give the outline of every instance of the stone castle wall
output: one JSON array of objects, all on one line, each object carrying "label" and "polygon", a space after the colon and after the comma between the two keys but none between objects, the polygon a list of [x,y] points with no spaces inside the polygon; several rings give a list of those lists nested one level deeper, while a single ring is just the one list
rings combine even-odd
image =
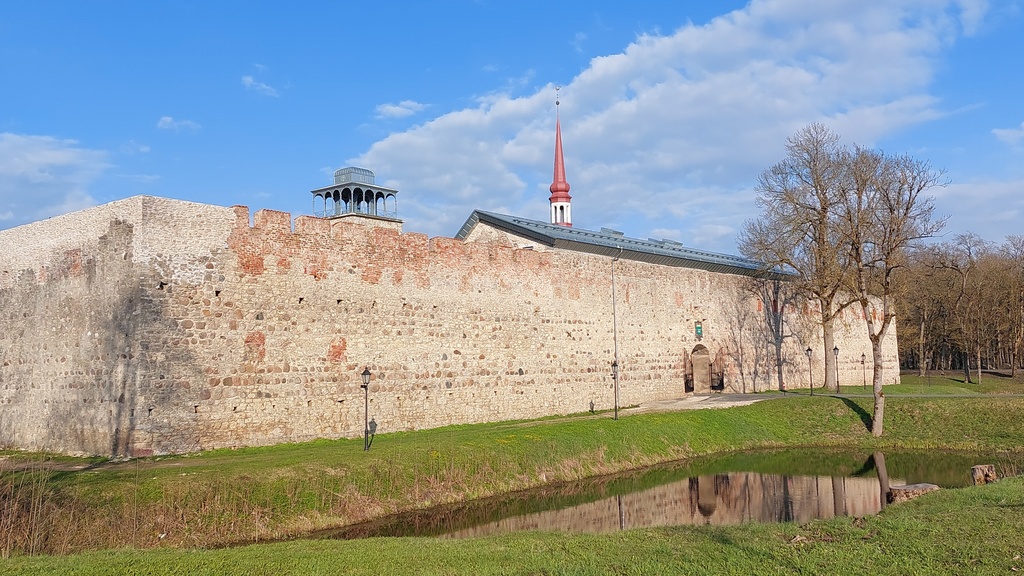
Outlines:
[{"label": "stone castle wall", "polygon": [[[474,422],[525,418],[612,408],[610,365],[614,351],[610,259],[578,252],[514,248],[497,233],[480,243],[402,233],[393,223],[355,217],[332,221],[298,216],[261,209],[251,219],[247,207],[226,208],[151,197],[137,197],[1,232],[0,245],[9,247],[0,259],[0,446],[78,453],[142,455],[362,435],[364,397],[358,372],[370,368],[369,411],[381,432]],[[742,288],[749,278],[620,260],[616,265],[621,406],[681,396],[690,353],[704,345],[723,367],[727,391],[756,391],[771,387],[774,358],[769,361],[757,320],[760,305]],[[810,310],[794,308],[789,319],[805,326],[785,347],[787,386],[807,387],[808,367],[802,348],[817,345]],[[839,333],[841,382],[861,382],[860,354],[870,353],[862,322],[849,315]],[[887,382],[897,377],[895,337],[886,346]],[[692,326],[702,320],[704,336],[698,343]],[[817,365],[814,380],[820,386],[823,375]]]}]

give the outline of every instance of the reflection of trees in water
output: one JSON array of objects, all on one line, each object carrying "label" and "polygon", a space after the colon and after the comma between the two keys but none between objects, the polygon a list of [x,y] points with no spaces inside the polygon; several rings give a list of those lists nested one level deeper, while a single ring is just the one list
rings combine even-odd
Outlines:
[{"label": "reflection of trees in water", "polygon": [[[798,476],[784,471],[795,466],[790,459],[782,458],[771,461],[779,473],[723,473],[699,475],[696,470],[656,469],[639,478],[611,477],[546,487],[546,489],[394,516],[321,536],[347,538],[387,535],[469,535],[526,530],[560,530],[578,532],[610,532],[626,528],[696,524],[734,524],[748,522],[805,521],[836,516],[861,516],[876,513],[883,504],[888,483],[930,481],[930,476],[910,478],[905,476],[956,468],[962,477],[977,455],[944,455],[936,465],[934,454],[900,453],[886,455],[863,453],[841,459],[801,454],[802,459],[816,462],[817,469],[838,472],[844,476]],[[748,460],[730,462],[730,466],[753,466]]]}]

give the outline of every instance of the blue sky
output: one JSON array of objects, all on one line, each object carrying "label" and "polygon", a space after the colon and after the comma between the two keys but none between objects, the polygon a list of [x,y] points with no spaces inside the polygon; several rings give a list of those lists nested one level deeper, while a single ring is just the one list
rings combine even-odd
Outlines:
[{"label": "blue sky", "polygon": [[735,254],[735,232],[756,213],[753,188],[758,173],[783,157],[785,139],[810,122],[824,122],[851,143],[915,155],[946,171],[951,185],[934,191],[938,211],[951,217],[945,235],[971,231],[995,242],[1024,231],[1024,12],[1021,1],[862,0],[664,1],[577,1],[297,2],[285,9],[280,3],[228,1],[94,2],[40,0],[0,4],[0,229],[139,194],[288,211],[295,215],[311,213],[310,190],[330,184],[334,169],[354,164],[376,171],[378,184],[400,189],[398,208],[406,230],[451,237],[475,208],[545,220],[552,172],[555,86],[560,86],[563,141],[576,228],[616,228],[633,237],[671,238],[693,247]]}]

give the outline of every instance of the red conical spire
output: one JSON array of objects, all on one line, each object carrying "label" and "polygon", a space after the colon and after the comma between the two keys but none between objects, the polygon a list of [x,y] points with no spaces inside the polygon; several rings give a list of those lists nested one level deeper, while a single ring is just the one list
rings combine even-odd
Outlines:
[{"label": "red conical spire", "polygon": [[556,89],[556,135],[553,182],[549,188],[551,195],[549,199],[551,206],[551,223],[571,227],[571,217],[570,206],[571,198],[569,194],[570,186],[566,179],[563,156],[560,127],[560,120],[558,116],[558,108],[559,102]]},{"label": "red conical spire", "polygon": [[555,153],[553,182],[549,188],[551,193],[550,202],[569,202],[571,198],[568,193],[570,189],[570,185],[566,180],[563,156],[560,128],[560,121],[556,119],[556,132]]}]

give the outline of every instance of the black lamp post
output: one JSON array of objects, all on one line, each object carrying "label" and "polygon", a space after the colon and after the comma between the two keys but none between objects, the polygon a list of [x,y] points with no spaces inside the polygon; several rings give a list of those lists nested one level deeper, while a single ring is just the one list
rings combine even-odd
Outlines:
[{"label": "black lamp post", "polygon": [[838,359],[839,351],[838,346],[834,346],[833,351],[835,359],[836,383],[836,388],[837,394],[839,391],[839,376]]},{"label": "black lamp post", "polygon": [[811,362],[813,351],[809,346],[805,351],[806,356],[808,357],[809,367],[810,396],[813,396],[813,372]]},{"label": "black lamp post", "polygon": [[612,373],[614,388],[614,420],[618,420],[619,394],[619,386],[618,382],[619,372],[619,366],[617,360],[614,360],[612,364]]},{"label": "black lamp post", "polygon": [[866,392],[866,354],[862,353],[861,357],[862,371],[862,389]]},{"label": "black lamp post", "polygon": [[368,406],[368,385],[371,377],[371,373],[367,366],[361,374],[362,383],[360,387],[364,390],[364,451],[369,451],[369,429]]}]

